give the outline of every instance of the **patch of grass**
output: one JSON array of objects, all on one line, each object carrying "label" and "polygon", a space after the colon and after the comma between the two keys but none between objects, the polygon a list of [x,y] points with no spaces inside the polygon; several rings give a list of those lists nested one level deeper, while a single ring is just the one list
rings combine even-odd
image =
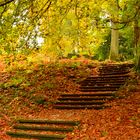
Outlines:
[{"label": "patch of grass", "polygon": [[76,69],[81,65],[81,62],[74,62],[76,63],[72,63],[68,66],[71,68]]},{"label": "patch of grass", "polygon": [[106,137],[108,134],[108,132],[104,130],[102,131],[101,132],[101,137]]},{"label": "patch of grass", "polygon": [[51,82],[47,82],[47,81],[43,83],[40,85],[39,84],[37,89],[41,90],[45,89],[52,90],[50,89],[55,89],[56,87],[57,86],[53,83]]},{"label": "patch of grass", "polygon": [[133,121],[135,121],[139,119],[137,118],[139,117],[133,116],[129,119]]}]

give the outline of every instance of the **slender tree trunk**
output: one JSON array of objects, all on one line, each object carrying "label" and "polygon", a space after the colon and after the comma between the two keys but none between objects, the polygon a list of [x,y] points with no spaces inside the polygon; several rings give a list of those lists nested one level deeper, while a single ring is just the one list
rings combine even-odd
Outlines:
[{"label": "slender tree trunk", "polygon": [[140,70],[140,27],[137,20],[135,21],[134,32],[134,40],[135,46],[134,53],[136,60],[136,68],[139,72]]},{"label": "slender tree trunk", "polygon": [[114,29],[118,28],[117,27],[117,25],[116,24],[112,22],[111,38],[111,43],[110,54],[110,58],[109,56],[110,60],[117,60],[119,55],[119,48],[118,50],[119,46],[119,31]]}]

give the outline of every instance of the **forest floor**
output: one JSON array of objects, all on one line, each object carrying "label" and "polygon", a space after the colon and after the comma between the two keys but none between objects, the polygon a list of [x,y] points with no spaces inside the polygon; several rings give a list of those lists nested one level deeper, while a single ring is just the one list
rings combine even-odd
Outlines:
[{"label": "forest floor", "polygon": [[[69,64],[59,65],[53,64],[49,65],[41,65],[30,69],[22,70],[3,71],[0,74],[0,140],[19,140],[16,138],[12,138],[6,135],[6,131],[11,129],[17,118],[36,119],[42,119],[73,120],[77,120],[81,122],[79,126],[71,133],[68,134],[66,140],[140,140],[140,81],[139,77],[137,82],[131,82],[126,88],[121,90],[118,94],[124,98],[112,100],[109,104],[113,107],[100,110],[61,110],[53,109],[52,106],[61,93],[77,93],[79,85],[78,82],[89,76],[93,74],[97,74],[97,70],[94,66],[98,67],[98,64],[92,63],[92,64],[86,61],[82,62],[78,62]],[[2,66],[2,70],[4,69]]]}]

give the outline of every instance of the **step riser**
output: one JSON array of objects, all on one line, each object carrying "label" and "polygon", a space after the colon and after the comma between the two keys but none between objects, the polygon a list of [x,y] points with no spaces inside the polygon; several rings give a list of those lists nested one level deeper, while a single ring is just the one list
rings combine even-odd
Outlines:
[{"label": "step riser", "polygon": [[104,69],[108,68],[112,68],[114,69],[118,68],[126,70],[124,69],[129,68],[131,68],[135,66],[134,64],[111,64],[107,65],[103,65],[99,67],[102,68],[106,68]]},{"label": "step riser", "polygon": [[106,68],[102,67],[103,68],[99,68],[99,71],[108,71],[108,72],[112,71],[115,72],[113,71],[121,73],[122,71],[122,73],[125,72],[129,72],[131,70],[128,68],[116,68],[114,69],[110,67]]},{"label": "step riser", "polygon": [[86,102],[82,103],[83,102],[78,103],[80,102],[67,102],[65,103],[61,102],[63,103],[60,102],[55,104],[58,105],[102,105],[106,102],[88,102],[90,103]]},{"label": "step riser", "polygon": [[94,90],[98,89],[102,89],[100,90],[105,89],[116,89],[117,87],[117,89],[121,87],[122,86],[103,86],[105,87],[101,86],[103,87],[95,86],[81,86],[80,89],[94,89],[92,90],[96,89]]},{"label": "step riser", "polygon": [[[114,71],[118,70],[119,72],[124,71],[127,71],[131,68],[127,67],[116,67],[114,68],[113,66],[110,66],[106,67],[99,67],[99,70],[109,70],[113,71],[114,69]],[[119,71],[119,70],[120,70],[121,71]]]},{"label": "step riser", "polygon": [[108,91],[112,91],[113,92],[119,90],[117,89],[99,89],[101,90],[97,89],[88,89],[90,90],[86,89],[82,89],[78,91],[83,92],[96,92],[103,91],[107,92]]},{"label": "step riser", "polygon": [[124,82],[129,78],[117,78],[119,79],[113,78],[112,79],[106,78],[97,78],[93,79],[86,79],[83,81],[81,82],[99,82],[97,83],[102,82],[109,82],[107,81],[112,82],[118,82],[116,83],[120,82]]},{"label": "step riser", "polygon": [[81,87],[83,85],[87,86],[85,85],[93,85],[100,84],[109,85],[107,84],[112,85],[124,85],[125,83],[125,81],[117,81],[113,80],[115,81],[84,81],[80,83]]},{"label": "step riser", "polygon": [[[125,66],[121,67],[123,66],[119,67],[121,66],[117,67],[113,66],[106,66],[108,67],[102,66],[104,67],[99,67],[99,70],[109,70],[114,71],[112,70],[117,71],[118,69],[119,72],[123,71],[127,71],[130,70],[130,67],[125,67],[127,66],[123,67]],[[119,70],[120,70],[121,71],[119,71]]]},{"label": "step riser", "polygon": [[116,72],[104,72],[100,71],[100,75],[119,75],[128,74],[130,72],[122,72],[124,73],[120,72],[122,73]]},{"label": "step riser", "polygon": [[122,76],[118,75],[108,75],[102,76],[98,75],[100,76],[93,76],[86,78],[89,79],[102,78],[117,78],[115,79],[119,78],[122,78],[129,77],[129,75],[120,75]]},{"label": "step riser", "polygon": [[72,106],[54,106],[55,109],[68,109],[66,110],[73,109],[93,109],[98,110],[106,108],[105,106],[95,107],[97,106],[74,106],[76,107]]},{"label": "step riser", "polygon": [[93,83],[89,83],[87,84],[81,84],[81,87],[90,87],[88,88],[93,87],[99,87],[97,86],[104,87],[120,87],[125,85],[126,84],[116,85],[110,85],[109,83],[107,84],[101,85],[97,85]]},{"label": "step riser", "polygon": [[101,93],[87,94],[64,94],[60,96],[62,97],[87,97],[88,95],[88,97],[101,96],[113,96],[115,95],[111,92],[112,93]]},{"label": "step riser", "polygon": [[70,121],[56,120],[48,120],[42,119],[44,120],[35,119],[37,120],[31,120],[21,119],[17,121],[19,122],[17,123],[24,124],[47,124],[52,125],[50,124],[57,125],[70,125],[74,126],[79,124],[81,122],[76,121],[78,122],[74,121]]},{"label": "step riser", "polygon": [[58,100],[61,101],[80,101],[78,100],[83,101],[91,101],[104,100],[108,100],[115,99],[113,97],[107,98],[108,97],[104,97],[100,98],[62,98]]},{"label": "step riser", "polygon": [[102,81],[107,82],[104,80],[115,81],[124,81],[128,79],[128,77],[123,77],[113,78],[103,77],[100,77],[96,78],[90,78],[83,80],[86,81],[99,81],[97,82]]},{"label": "step riser", "polygon": [[111,71],[115,71],[120,73],[123,72],[121,73],[125,72],[129,72],[130,71],[129,68],[117,68],[113,69],[112,67],[105,68],[103,67],[98,69],[100,70],[98,71],[106,71],[110,72]]},{"label": "step riser", "polygon": [[[86,79],[79,83],[86,82],[96,82],[100,83],[100,82],[104,83],[109,81],[110,82],[110,81],[118,83],[119,82],[124,82],[129,78],[118,79],[105,79],[102,78],[98,79]],[[105,80],[109,80],[107,81]]]},{"label": "step riser", "polygon": [[88,84],[92,86],[92,85],[96,85],[100,86],[105,85],[116,86],[120,86],[124,84],[124,82],[121,83],[117,82],[119,83],[115,82],[114,83],[100,82],[96,83],[98,82],[90,82],[92,83],[88,82],[84,82],[86,83],[82,83],[81,86],[84,86],[82,85],[87,86],[88,86]]}]

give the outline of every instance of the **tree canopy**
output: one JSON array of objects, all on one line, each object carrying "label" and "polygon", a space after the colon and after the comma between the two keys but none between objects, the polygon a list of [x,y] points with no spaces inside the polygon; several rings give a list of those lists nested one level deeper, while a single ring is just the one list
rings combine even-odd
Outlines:
[{"label": "tree canopy", "polygon": [[99,0],[101,1],[93,0],[83,0],[82,2],[79,0],[38,0],[0,0],[0,43],[1,45],[0,50],[1,54],[18,53],[20,52],[25,53],[35,50],[39,51],[44,54],[52,57],[56,56],[60,58],[63,57],[67,57],[70,53],[90,56],[90,57],[103,60],[109,58],[109,51],[111,51],[112,43],[108,39],[114,36],[109,32],[112,30],[119,32],[118,37],[114,40],[118,41],[118,59],[124,60],[131,59],[134,57],[135,40],[139,40],[135,33],[134,29],[137,21],[137,26],[139,27],[140,0]]}]

